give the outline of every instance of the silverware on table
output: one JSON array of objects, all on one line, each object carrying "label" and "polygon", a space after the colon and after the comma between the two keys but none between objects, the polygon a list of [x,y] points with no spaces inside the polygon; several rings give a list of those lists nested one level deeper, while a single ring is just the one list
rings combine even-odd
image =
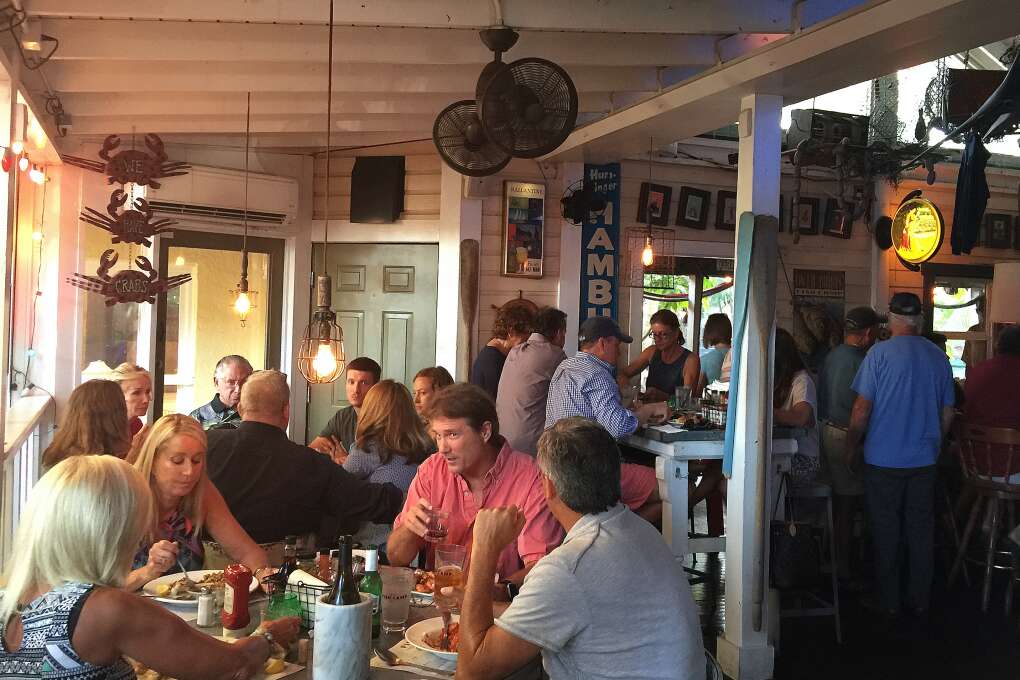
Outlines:
[{"label": "silverware on table", "polygon": [[432,673],[453,677],[455,672],[432,668],[424,665],[414,663],[401,659],[391,651],[377,646],[374,650],[376,655],[385,663],[390,666],[404,666],[414,668]]},{"label": "silverware on table", "polygon": [[450,651],[450,638],[449,633],[452,622],[452,613],[450,609],[446,607],[440,609],[443,621],[443,626],[442,635],[440,643],[440,649],[444,651]]}]

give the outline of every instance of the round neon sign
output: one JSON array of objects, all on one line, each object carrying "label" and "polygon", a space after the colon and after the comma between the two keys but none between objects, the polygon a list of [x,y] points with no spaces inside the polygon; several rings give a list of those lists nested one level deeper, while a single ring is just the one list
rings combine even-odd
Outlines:
[{"label": "round neon sign", "polygon": [[903,203],[896,212],[891,228],[892,243],[897,256],[905,265],[914,267],[933,258],[937,253],[942,243],[945,229],[943,217],[935,204],[925,198],[915,197]]}]

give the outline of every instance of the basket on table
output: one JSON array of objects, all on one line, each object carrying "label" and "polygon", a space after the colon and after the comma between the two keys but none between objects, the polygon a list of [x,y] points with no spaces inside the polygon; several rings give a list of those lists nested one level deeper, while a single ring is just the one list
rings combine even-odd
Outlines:
[{"label": "basket on table", "polygon": [[703,417],[707,422],[720,428],[725,428],[727,419],[727,404],[722,404],[703,401],[701,405],[701,413]]},{"label": "basket on table", "polygon": [[[296,594],[301,608],[301,624],[304,629],[314,628],[316,603],[330,590],[330,586],[307,585],[302,581],[286,583],[286,592],[292,592]],[[279,579],[275,579],[273,574],[262,579],[263,588],[271,598],[274,592],[278,591],[282,584]]]}]

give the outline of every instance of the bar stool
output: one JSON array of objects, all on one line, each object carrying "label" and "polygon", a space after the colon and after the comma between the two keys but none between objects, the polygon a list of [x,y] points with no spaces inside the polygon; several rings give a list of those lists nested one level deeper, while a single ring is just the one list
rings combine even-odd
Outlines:
[{"label": "bar stool", "polygon": [[833,529],[832,490],[829,485],[817,482],[789,487],[787,492],[790,499],[825,499],[826,511],[826,526],[823,530],[823,540],[828,542],[831,567],[831,601],[827,601],[810,591],[795,591],[800,595],[812,600],[818,606],[783,609],[780,617],[789,618],[812,616],[833,616],[837,643],[842,644],[841,622],[839,607],[838,576],[837,560]]},{"label": "bar stool", "polygon": [[[1008,428],[987,427],[963,422],[956,427],[958,451],[965,486],[971,489],[976,497],[949,577],[950,586],[965,560],[984,567],[985,572],[982,593],[982,612],[987,612],[993,569],[1009,571],[1004,606],[1006,615],[1011,611],[1015,574],[1015,568],[1012,552],[1000,546],[1003,530],[1001,523],[1004,515],[1008,522],[1007,531],[1016,526],[1015,502],[1020,501],[1020,483],[1010,482],[1010,472],[1020,468],[1020,431]],[[968,554],[968,548],[982,510],[990,513],[990,528],[983,560]]]}]

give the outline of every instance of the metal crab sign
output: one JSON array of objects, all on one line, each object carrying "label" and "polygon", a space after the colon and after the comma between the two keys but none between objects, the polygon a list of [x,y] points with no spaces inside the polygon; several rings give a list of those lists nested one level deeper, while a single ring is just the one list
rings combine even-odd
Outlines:
[{"label": "metal crab sign", "polygon": [[100,264],[95,277],[76,273],[66,278],[67,283],[85,290],[99,293],[106,297],[106,305],[111,306],[118,303],[139,303],[144,302],[155,303],[156,296],[191,280],[191,274],[176,275],[163,280],[158,279],[158,273],[146,257],[138,256],[134,261],[141,271],[129,269],[120,271],[111,276],[110,272],[118,259],[117,253],[112,249],[108,249],[100,256]]},{"label": "metal crab sign", "polygon": [[132,148],[112,153],[122,144],[119,136],[114,134],[106,137],[98,154],[102,161],[96,161],[66,154],[60,158],[66,163],[92,171],[107,174],[109,184],[116,183],[123,184],[133,183],[158,189],[162,186],[157,180],[167,177],[186,175],[190,165],[184,162],[169,161],[162,140],[155,134],[145,134],[144,141],[148,151]]},{"label": "metal crab sign", "polygon": [[80,216],[82,221],[107,231],[113,235],[111,242],[115,244],[122,242],[142,245],[147,247],[151,246],[151,237],[164,231],[178,222],[168,218],[152,220],[153,211],[146,199],[138,198],[134,201],[133,208],[118,212],[127,202],[128,196],[123,190],[117,189],[111,195],[110,202],[107,206],[107,215],[86,206]]}]

